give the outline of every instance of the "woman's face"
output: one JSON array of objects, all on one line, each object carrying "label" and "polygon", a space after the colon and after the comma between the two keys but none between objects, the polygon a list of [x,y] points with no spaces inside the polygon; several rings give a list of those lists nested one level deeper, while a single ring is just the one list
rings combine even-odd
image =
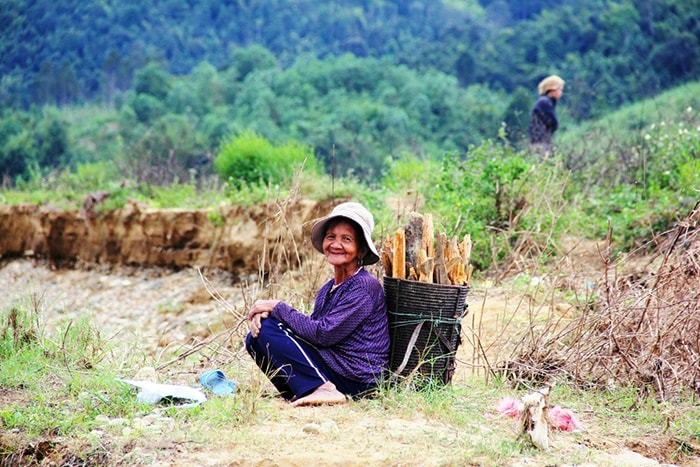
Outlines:
[{"label": "woman's face", "polygon": [[355,230],[350,223],[343,220],[329,224],[326,231],[323,242],[323,252],[330,264],[335,267],[340,266],[345,266],[356,263],[358,256],[358,241]]}]

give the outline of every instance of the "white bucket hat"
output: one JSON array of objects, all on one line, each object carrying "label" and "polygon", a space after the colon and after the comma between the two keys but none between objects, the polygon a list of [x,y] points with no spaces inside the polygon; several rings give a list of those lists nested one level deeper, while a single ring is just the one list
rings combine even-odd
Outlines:
[{"label": "white bucket hat", "polygon": [[550,75],[541,81],[538,85],[538,91],[540,95],[545,95],[548,91],[553,90],[564,87],[565,81],[560,77],[556,75]]},{"label": "white bucket hat", "polygon": [[359,203],[355,202],[345,202],[336,206],[329,215],[315,221],[311,230],[311,242],[315,249],[323,254],[323,240],[328,222],[337,218],[345,218],[354,221],[361,228],[364,238],[369,250],[366,256],[362,259],[362,263],[366,265],[373,264],[379,261],[379,255],[373,242],[371,236],[374,226],[374,220],[372,214],[363,206]]}]

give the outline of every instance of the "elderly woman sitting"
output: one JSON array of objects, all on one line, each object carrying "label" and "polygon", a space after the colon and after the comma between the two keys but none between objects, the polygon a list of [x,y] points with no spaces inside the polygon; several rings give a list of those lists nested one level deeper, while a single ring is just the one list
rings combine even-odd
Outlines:
[{"label": "elderly woman sitting", "polygon": [[317,295],[313,313],[307,316],[280,300],[257,300],[248,313],[250,332],[246,339],[246,349],[282,395],[295,406],[344,403],[347,396],[358,397],[376,387],[388,365],[390,343],[385,299],[381,283],[362,267],[377,262],[379,257],[371,236],[375,224],[372,215],[360,203],[349,202],[337,205],[330,215],[316,221],[311,230],[311,241],[316,250],[324,254],[334,271],[334,277],[321,287]]}]

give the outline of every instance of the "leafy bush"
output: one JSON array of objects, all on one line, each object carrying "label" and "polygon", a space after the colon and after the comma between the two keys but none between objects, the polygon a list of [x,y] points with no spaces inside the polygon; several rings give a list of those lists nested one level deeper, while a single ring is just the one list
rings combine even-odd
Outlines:
[{"label": "leafy bush", "polygon": [[12,177],[25,175],[29,164],[34,160],[36,152],[30,133],[26,130],[20,129],[13,126],[11,122],[7,123],[3,122],[6,128],[0,128],[0,132],[5,133],[0,136],[0,175]]},{"label": "leafy bush", "polygon": [[171,86],[171,78],[170,74],[155,63],[150,63],[135,73],[133,90],[137,94],[142,94],[149,95],[160,101],[164,100],[167,96]]},{"label": "leafy bush", "polygon": [[148,94],[142,93],[137,95],[132,99],[130,100],[130,104],[136,114],[139,122],[146,123],[150,123],[165,113],[165,105],[156,98]]},{"label": "leafy bush", "polygon": [[[630,164],[626,171],[630,182],[618,184],[611,188],[595,187],[590,190],[590,198],[586,204],[590,225],[596,225],[594,234],[602,237],[610,225],[613,231],[613,237],[623,250],[636,249],[651,241],[660,233],[668,230],[693,207],[698,198],[697,193],[700,188],[700,131],[693,127],[698,124],[693,121],[682,121],[677,123],[665,122],[650,125],[643,133],[643,143],[628,147],[628,152],[633,155],[634,164]],[[685,114],[693,113],[689,107]]]},{"label": "leafy bush", "polygon": [[57,109],[47,108],[37,122],[35,132],[35,144],[37,148],[37,162],[41,167],[54,168],[62,167],[70,165],[68,133],[66,124],[63,120],[63,117]]},{"label": "leafy bush", "polygon": [[444,224],[443,228],[448,235],[471,235],[474,244],[472,261],[479,270],[499,264],[508,267],[511,258],[535,258],[555,247],[554,243],[568,225],[569,218],[563,215],[568,208],[565,203],[567,178],[555,165],[542,163],[530,159],[523,153],[516,153],[511,149],[488,142],[478,147],[471,148],[465,159],[455,154],[446,154],[439,170],[435,172],[433,182],[429,184],[432,188],[426,192],[426,211],[436,214]]},{"label": "leafy bush", "polygon": [[12,177],[19,176],[26,176],[29,168],[33,165],[37,165],[45,170],[70,165],[69,144],[67,126],[62,115],[56,108],[46,108],[41,112],[26,113],[21,111],[0,120],[0,174]]},{"label": "leafy bush", "polygon": [[264,138],[251,131],[246,131],[224,141],[214,162],[215,167],[220,176],[227,181],[234,187],[240,189],[243,185],[265,183],[282,184],[290,181],[295,171],[303,165],[305,170],[314,173],[319,173],[319,165],[310,148],[301,145],[293,140],[281,146],[274,146]]}]

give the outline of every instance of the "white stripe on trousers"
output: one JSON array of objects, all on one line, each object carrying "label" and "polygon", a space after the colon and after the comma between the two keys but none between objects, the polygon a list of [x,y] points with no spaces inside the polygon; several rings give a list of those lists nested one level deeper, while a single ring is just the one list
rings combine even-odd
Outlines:
[{"label": "white stripe on trousers", "polygon": [[306,360],[309,365],[314,369],[319,377],[325,382],[329,381],[320,371],[315,364],[310,358],[294,337],[288,332],[290,331],[282,322],[278,322],[278,326],[283,332],[294,344],[299,350]]}]

